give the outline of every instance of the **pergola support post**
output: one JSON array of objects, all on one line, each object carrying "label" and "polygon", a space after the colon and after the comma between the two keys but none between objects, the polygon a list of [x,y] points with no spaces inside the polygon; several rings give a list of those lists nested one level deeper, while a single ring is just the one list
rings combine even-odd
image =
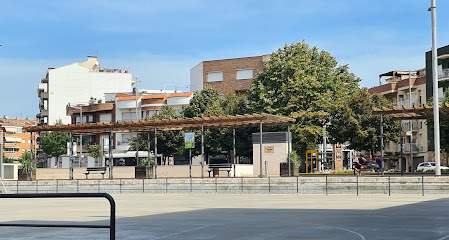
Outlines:
[{"label": "pergola support post", "polygon": [[69,141],[70,139],[69,146],[69,179],[72,180],[73,180],[73,137],[71,129],[69,132]]},{"label": "pergola support post", "polygon": [[112,151],[113,145],[113,128],[111,128],[109,135],[109,179],[113,180],[113,155]]},{"label": "pergola support post", "polygon": [[[150,132],[146,132],[148,133],[148,138],[147,136],[148,141],[147,152],[148,156],[148,160],[147,167],[149,170],[151,166],[151,160],[150,155],[151,151],[149,150],[151,150],[150,145],[151,147],[150,139],[151,141],[150,136]],[[150,174],[148,171],[148,176],[150,176]],[[147,170],[146,171],[147,173]]]},{"label": "pergola support post", "polygon": [[[30,166],[31,164],[30,175],[31,179],[33,179],[33,167],[32,167],[34,162],[33,153],[33,132],[30,132],[30,161],[31,159]],[[2,176],[3,178],[3,175]]]},{"label": "pergola support post", "polygon": [[384,137],[383,120],[383,114],[380,114],[380,148],[382,163],[382,176],[384,176]]},{"label": "pergola support post", "polygon": [[290,125],[288,125],[287,129],[287,133],[288,149],[288,175],[290,178],[291,174],[291,147],[290,130]]},{"label": "pergola support post", "polygon": [[155,126],[154,131],[155,134],[154,139],[155,149],[154,153],[155,157],[155,163],[154,174],[154,178],[157,179],[157,167],[158,163],[157,156],[157,126]]},{"label": "pergola support post", "polygon": [[201,122],[201,177],[204,178],[204,122]]},{"label": "pergola support post", "polygon": [[235,133],[235,128],[233,128],[233,165],[234,171],[233,176],[236,177],[236,148]]},{"label": "pergola support post", "polygon": [[263,175],[263,135],[262,137],[263,133],[263,122],[264,121],[260,120],[260,124],[259,128],[260,132],[260,176],[262,179]]}]

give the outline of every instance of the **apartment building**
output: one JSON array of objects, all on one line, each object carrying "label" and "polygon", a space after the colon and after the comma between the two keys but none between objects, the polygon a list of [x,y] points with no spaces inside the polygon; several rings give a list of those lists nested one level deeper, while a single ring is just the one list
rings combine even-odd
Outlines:
[{"label": "apartment building", "polygon": [[[134,121],[151,117],[158,114],[164,106],[169,106],[178,112],[182,111],[183,106],[188,105],[193,95],[191,92],[185,93],[176,93],[173,91],[165,91],[161,94],[156,91],[146,90],[142,90],[137,97],[131,93],[107,93],[105,97],[106,102],[99,103],[92,100],[89,104],[83,105],[78,104],[74,105],[67,104],[66,113],[71,119],[71,123],[81,123],[81,114],[84,123],[111,122],[130,121]],[[116,153],[120,153],[127,152],[130,146],[129,142],[132,137],[136,137],[137,133],[129,132],[118,132],[114,134],[114,142],[113,147]],[[101,144],[103,138],[108,138],[107,132],[104,134],[84,134],[82,142],[84,146],[76,151],[86,152],[88,145],[95,144]],[[80,143],[78,138],[78,143]]]},{"label": "apartment building", "polygon": [[34,153],[36,148],[38,148],[38,144],[36,142],[38,136],[33,133],[33,143],[30,133],[26,129],[27,127],[36,125],[38,121],[35,119],[24,118],[26,119],[10,118],[5,116],[0,119],[0,128],[4,129],[3,143],[4,149],[3,153],[5,157],[17,159],[21,157],[24,152],[30,152],[32,148]]},{"label": "apartment building", "polygon": [[105,93],[116,92],[132,92],[132,77],[128,70],[124,69],[101,69],[97,57],[92,56],[88,56],[87,61],[74,63],[69,65],[57,68],[49,68],[45,77],[38,86],[39,107],[40,113],[35,116],[39,119],[39,124],[47,124],[51,125],[60,119],[65,125],[71,122],[70,116],[66,116],[66,105],[70,104],[86,102],[91,98],[101,99],[104,102]]},{"label": "apartment building", "polygon": [[201,91],[206,84],[214,87],[222,94],[226,94],[230,92],[236,92],[247,93],[249,90],[253,80],[257,73],[263,70],[265,64],[269,59],[270,55],[238,58],[206,61],[201,62],[190,70],[190,79],[191,91]]},{"label": "apartment building", "polygon": [[[382,95],[392,102],[395,107],[401,108],[404,106],[411,107],[415,105],[420,106],[426,103],[426,69],[421,69],[414,71],[392,71],[385,73],[379,75],[379,82],[385,81],[387,83],[368,89],[369,93]],[[420,162],[428,161],[429,156],[428,153],[427,127],[426,120],[402,121],[402,130],[401,134],[402,142],[402,151],[406,160],[406,170],[415,169]],[[397,160],[401,150],[401,143],[390,142],[385,144],[385,152],[392,158]],[[398,169],[399,165],[397,161],[393,161],[389,167]],[[413,164],[411,161],[413,155]]]}]

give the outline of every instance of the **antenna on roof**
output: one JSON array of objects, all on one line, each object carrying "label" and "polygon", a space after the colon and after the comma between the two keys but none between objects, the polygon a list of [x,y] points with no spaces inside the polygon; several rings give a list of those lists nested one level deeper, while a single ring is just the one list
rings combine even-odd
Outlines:
[{"label": "antenna on roof", "polygon": [[94,52],[98,60],[98,52],[100,51],[96,50]]}]

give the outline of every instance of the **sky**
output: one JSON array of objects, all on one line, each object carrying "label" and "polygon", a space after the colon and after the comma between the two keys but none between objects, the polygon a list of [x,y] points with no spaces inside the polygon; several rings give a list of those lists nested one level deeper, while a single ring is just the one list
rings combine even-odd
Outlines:
[{"label": "sky", "polygon": [[[372,87],[378,85],[379,74],[393,70],[415,70],[425,67],[425,52],[431,50],[431,14],[427,11],[431,0],[275,0],[159,0],[126,0],[120,1],[92,0],[44,0],[38,1],[30,0],[12,1],[0,0],[0,66],[0,79],[2,91],[0,95],[0,116],[25,118],[34,117],[39,111],[37,93],[37,87],[49,67],[58,67],[87,60],[86,56],[98,54],[102,68],[130,68],[133,75],[140,79],[139,88],[150,89],[173,89],[176,84],[180,90],[188,91],[190,69],[202,61],[262,55],[270,53],[287,44],[304,40],[309,44],[331,53],[341,65],[349,65],[351,71],[361,78],[361,87]],[[439,48],[449,44],[449,0],[437,0],[437,40]]]}]

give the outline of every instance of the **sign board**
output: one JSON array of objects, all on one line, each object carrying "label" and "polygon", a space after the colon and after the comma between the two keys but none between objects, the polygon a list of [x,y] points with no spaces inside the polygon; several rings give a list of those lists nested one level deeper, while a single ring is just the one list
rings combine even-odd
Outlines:
[{"label": "sign board", "polygon": [[187,149],[191,148],[195,148],[195,133],[193,132],[189,132],[185,133],[185,148]]},{"label": "sign board", "polygon": [[[76,142],[73,142],[72,145],[72,150],[73,156],[77,156],[77,147]],[[70,156],[70,142],[67,142],[67,155]]]},{"label": "sign board", "polygon": [[335,165],[334,163],[335,168],[334,170],[338,171],[342,171],[343,169],[343,149],[341,144],[339,143],[338,143],[334,145],[334,157]]},{"label": "sign board", "polygon": [[109,138],[103,138],[103,151],[109,151]]},{"label": "sign board", "polygon": [[274,153],[274,146],[265,146],[264,149],[264,153]]}]

